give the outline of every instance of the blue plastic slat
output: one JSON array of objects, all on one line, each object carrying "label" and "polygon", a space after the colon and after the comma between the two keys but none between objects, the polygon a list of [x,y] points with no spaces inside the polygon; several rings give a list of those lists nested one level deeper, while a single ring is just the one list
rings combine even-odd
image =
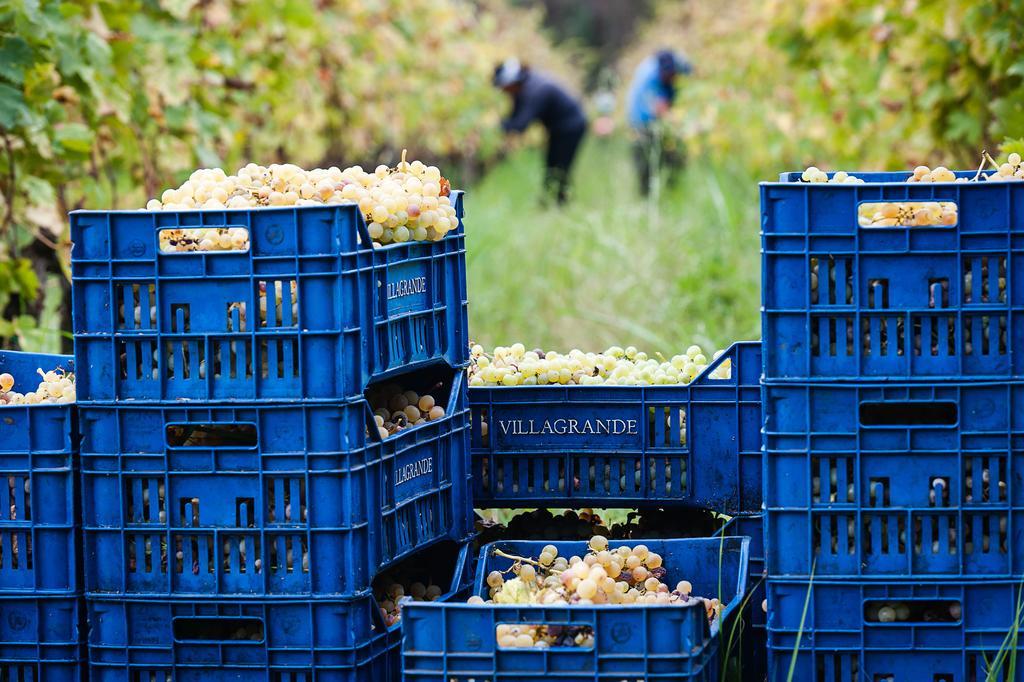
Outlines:
[{"label": "blue plastic slat", "polygon": [[[905,183],[906,173],[856,173],[869,184],[837,185],[799,183],[799,174],[784,174],[780,183],[761,183],[764,373],[769,381],[827,379],[844,380],[958,378],[996,379],[1024,377],[1024,188],[1016,183]],[[947,201],[957,204],[958,222],[955,226],[903,227],[860,227],[857,214],[860,203],[883,201]]]},{"label": "blue plastic slat", "polygon": [[[373,250],[359,208],[353,205],[236,211],[147,212],[143,211],[78,211],[71,213],[73,320],[76,356],[80,370],[78,397],[83,404],[127,400],[153,402],[181,400],[235,401],[356,398],[370,380],[441,358],[456,366],[468,360],[466,275],[461,192],[453,195],[461,225],[439,242],[398,244]],[[158,234],[163,228],[226,227],[248,228],[251,246],[248,251],[161,253]]]},{"label": "blue plastic slat", "polygon": [[48,596],[19,597],[2,595],[0,602],[0,679],[13,681],[64,682],[79,682],[84,662],[84,605],[80,598]]},{"label": "blue plastic slat", "polygon": [[[16,592],[34,592],[50,594],[70,594],[80,589],[76,547],[78,522],[76,493],[77,437],[74,406],[56,404],[0,406],[0,511],[0,594]],[[41,379],[36,369],[75,371],[71,356],[0,351],[0,373],[10,373],[15,379],[14,390],[20,393],[35,391]]]},{"label": "blue plastic slat", "polygon": [[[402,621],[388,628],[381,619],[379,606],[371,595],[345,600],[305,600],[251,601],[128,599],[87,598],[90,623],[89,644],[90,680],[103,682],[148,680],[265,680],[269,682],[312,682],[326,679],[330,682],[398,681]],[[440,601],[464,597],[471,582],[470,544],[462,545]],[[243,628],[248,637],[235,639],[234,634]],[[212,621],[222,629],[220,633],[207,627]]]},{"label": "blue plastic slat", "polygon": [[[442,419],[415,427],[380,442],[374,428],[367,437],[369,409],[363,401],[339,405],[305,403],[204,406],[83,406],[83,518],[87,591],[90,595],[219,596],[258,597],[347,596],[365,591],[376,572],[428,544],[445,538],[462,539],[473,531],[468,471],[468,415],[463,371],[449,370],[448,414]],[[254,429],[254,440],[241,443],[170,446],[165,428],[247,425]]]},{"label": "blue plastic slat", "polygon": [[1024,545],[1018,536],[1024,523],[1024,493],[1018,480],[1024,457],[1024,382],[946,384],[825,385],[765,385],[765,420],[766,538],[769,548],[768,567],[770,576],[809,576],[813,564],[815,576],[906,577],[1024,576]]},{"label": "blue plastic slat", "polygon": [[[487,679],[497,682],[534,680],[544,676],[556,676],[562,682],[615,679],[667,679],[708,682],[719,679],[719,632],[709,628],[703,604],[684,606],[584,606],[561,607],[412,603],[402,612],[407,631],[403,644],[403,674],[405,680],[448,682],[453,679]],[[654,540],[643,543],[664,557],[669,572],[664,580],[669,583],[685,578],[693,583],[695,595],[720,595],[725,607],[722,621],[727,628],[746,590],[748,538],[676,540]],[[499,623],[590,625],[596,642],[592,648],[552,648],[544,650],[503,649],[496,646],[495,629]],[[509,542],[486,545],[481,551],[475,592],[486,596],[484,578],[489,571],[507,569],[512,562],[492,554],[495,547],[518,556],[537,556],[546,542]],[[584,554],[586,542],[554,542],[561,555]],[[612,541],[612,548],[624,544]]]},{"label": "blue plastic slat", "polygon": [[[654,503],[703,507],[725,512],[756,511],[761,508],[760,405],[760,343],[735,343],[692,384],[684,386],[583,386],[473,387],[469,391],[473,422],[472,452],[475,505],[481,507],[567,506]],[[711,378],[712,371],[727,360],[732,365],[729,379]],[[489,429],[486,437],[482,437],[484,421]]]}]

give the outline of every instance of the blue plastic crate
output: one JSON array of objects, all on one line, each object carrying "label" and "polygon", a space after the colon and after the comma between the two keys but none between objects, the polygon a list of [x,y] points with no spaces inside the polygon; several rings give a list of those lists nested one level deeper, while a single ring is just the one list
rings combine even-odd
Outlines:
[{"label": "blue plastic crate", "polygon": [[[76,530],[78,526],[75,475],[77,464],[73,456],[77,451],[74,405],[0,405],[0,511],[0,594],[19,592],[66,594],[79,590]],[[71,356],[0,351],[0,373],[11,373],[15,380],[14,390],[23,393],[35,390],[40,380],[37,369],[75,371]]]},{"label": "blue plastic crate", "polygon": [[1024,489],[1019,479],[1024,461],[1024,383],[947,383],[929,385],[766,385],[765,390],[766,541],[769,548],[768,569],[770,576],[808,577],[813,564],[816,576],[890,577],[894,576],[1007,577],[1024,575]]},{"label": "blue plastic crate", "polygon": [[[578,606],[566,607],[471,605],[462,603],[434,604],[414,603],[402,612],[406,627],[402,658],[405,682],[466,682],[471,679],[507,682],[551,678],[564,682],[651,679],[718,681],[720,632],[710,629],[703,604],[683,606]],[[663,557],[670,572],[664,581],[670,583],[684,578],[692,582],[695,595],[719,595],[725,605],[721,622],[729,624],[746,590],[748,538],[655,540],[643,543]],[[500,623],[590,625],[596,642],[593,647],[554,647],[546,649],[507,649],[496,646],[495,628]],[[496,542],[481,549],[475,592],[487,596],[484,580],[488,571],[509,569],[512,561],[493,555],[495,547],[518,556],[536,556],[547,542]],[[586,542],[554,542],[561,555],[584,554]],[[612,548],[625,543],[612,541]]]},{"label": "blue plastic crate", "polygon": [[[369,380],[440,358],[456,366],[468,360],[464,237],[461,224],[462,194],[453,197],[461,225],[439,242],[400,244],[374,249],[356,205],[229,211],[76,211],[71,214],[73,311],[76,356],[79,370],[78,402],[203,400],[234,401],[354,398],[361,394]],[[165,229],[233,227],[249,229],[250,247],[248,251],[161,253],[158,234]]]},{"label": "blue plastic crate", "polygon": [[[908,173],[855,173],[867,183],[845,185],[799,182],[800,173],[786,173],[778,183],[761,183],[762,235],[762,292],[765,377],[769,380],[951,378],[1024,378],[1024,188],[1017,183],[905,183]],[[866,202],[946,201],[957,205],[958,221],[954,226],[904,227],[861,227],[857,207]]]},{"label": "blue plastic crate", "polygon": [[[761,507],[761,468],[760,343],[735,343],[693,383],[685,386],[556,386],[474,387],[469,390],[472,419],[472,462],[474,478],[474,503],[478,507],[626,506],[647,503],[701,507],[725,512],[756,511]],[[732,370],[728,379],[712,379],[711,372],[728,360]],[[483,423],[489,430],[483,437]]]},{"label": "blue plastic crate", "polygon": [[[209,601],[116,599],[88,598],[90,679],[94,682],[180,681],[199,682],[237,680],[275,682],[399,682],[402,621],[388,628],[383,621],[376,600],[368,595],[350,600]],[[447,561],[428,562],[424,567],[423,576],[436,578],[449,589],[440,599],[463,598],[471,580],[468,543]]]},{"label": "blue plastic crate", "polygon": [[14,597],[0,594],[0,680],[15,682],[79,682],[84,668],[84,608],[80,597],[68,596],[56,596]]},{"label": "blue plastic crate", "polygon": [[[742,622],[732,635],[732,649],[741,651],[741,680],[765,681],[767,669],[767,616],[762,605],[766,597],[766,572],[762,513],[732,517],[714,537],[746,536],[750,538],[747,587],[749,595],[745,606],[739,616]],[[726,631],[723,636],[723,646],[729,646],[730,632]]]},{"label": "blue plastic crate", "polygon": [[[849,680],[891,680],[895,682],[929,680],[977,681],[1012,679],[995,670],[992,677],[986,677],[985,667],[995,661],[1019,615],[1021,581],[906,581],[883,584],[848,581],[773,581],[769,583],[769,628],[772,679],[787,679],[790,662],[799,635],[799,651],[794,679],[845,682]],[[878,622],[877,613],[879,606],[904,607],[904,621]],[[805,603],[808,611],[802,629],[800,625]],[[955,605],[958,615],[950,609]]]},{"label": "blue plastic crate", "polygon": [[[365,591],[376,571],[441,538],[462,539],[472,533],[472,512],[468,474],[468,414],[462,370],[447,369],[447,417],[406,430],[381,442],[375,428],[365,435],[372,418],[364,401],[338,405],[302,403],[213,406],[83,407],[83,516],[87,594],[94,596],[114,594],[168,596],[271,597],[347,596]],[[248,432],[229,432],[225,444],[176,440],[186,433],[223,434],[218,429],[242,425]]]}]

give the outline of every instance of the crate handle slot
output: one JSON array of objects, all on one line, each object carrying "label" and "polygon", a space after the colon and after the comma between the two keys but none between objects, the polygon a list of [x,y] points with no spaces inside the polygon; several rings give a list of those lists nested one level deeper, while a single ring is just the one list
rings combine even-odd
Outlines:
[{"label": "crate handle slot", "polygon": [[937,426],[955,426],[958,422],[958,405],[954,402],[929,402],[919,401],[889,402],[865,402],[860,404],[860,424],[866,427],[882,427],[899,426],[914,427]]},{"label": "crate handle slot", "polygon": [[[250,248],[250,233],[247,227],[239,225],[190,225],[177,227],[163,228],[158,231],[158,241],[160,254],[200,253],[211,255],[234,254],[248,252]],[[188,234],[199,230],[203,231],[202,235]]]},{"label": "crate handle slot", "polygon": [[179,617],[173,619],[173,638],[178,641],[239,641],[264,642],[264,621],[260,618],[214,617]]},{"label": "crate handle slot", "polygon": [[[593,649],[596,644],[596,635],[593,626],[587,624],[569,623],[523,622],[525,623],[498,623],[495,628],[495,638],[499,650],[517,650],[541,652],[552,648],[559,649]],[[513,637],[520,633],[525,633],[531,628],[544,628],[546,636],[555,638],[554,644],[548,639],[548,647],[540,648],[534,646],[501,644],[503,640]],[[576,640],[582,640],[579,644]]]},{"label": "crate handle slot", "polygon": [[959,599],[924,600],[920,599],[891,599],[887,600],[867,600],[864,604],[864,619],[866,624],[892,623],[896,625],[915,623],[959,623],[962,615],[962,605]]},{"label": "crate handle slot", "polygon": [[168,447],[194,448],[255,448],[258,444],[258,433],[256,424],[244,422],[242,423],[172,423],[167,425],[165,429],[166,440]]},{"label": "crate handle slot", "polygon": [[876,229],[895,229],[929,227],[936,228],[951,228],[957,226],[959,214],[957,202],[938,198],[927,199],[882,201],[866,201],[858,204],[856,217],[857,223],[861,228]]}]

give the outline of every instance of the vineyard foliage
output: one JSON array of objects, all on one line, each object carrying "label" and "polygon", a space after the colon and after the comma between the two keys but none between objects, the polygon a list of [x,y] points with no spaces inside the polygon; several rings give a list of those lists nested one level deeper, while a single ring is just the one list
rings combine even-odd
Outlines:
[{"label": "vineyard foliage", "polygon": [[695,64],[695,75],[683,83],[670,128],[696,148],[741,160],[763,177],[815,163],[832,168],[903,169],[923,162],[968,168],[978,165],[983,148],[994,153],[1009,138],[1020,138],[1024,129],[1024,0],[997,0],[742,0],[726,3],[664,1],[632,50],[621,60],[620,69],[627,77],[639,60],[659,47],[677,47],[687,52]]},{"label": "vineyard foliage", "polygon": [[305,166],[362,164],[371,168],[379,161],[397,161],[401,148],[454,169],[492,159],[501,145],[499,118],[509,104],[489,83],[494,62],[522,53],[571,81],[576,73],[572,58],[545,41],[539,12],[514,8],[496,0],[273,0],[0,0],[0,313],[0,341],[43,349],[59,346],[59,338],[40,339],[41,315],[51,331],[60,327],[59,310],[66,287],[46,273],[66,274],[69,248],[66,213],[77,208],[136,208],[168,186],[178,186],[195,167],[224,166],[231,171],[247,162],[291,162]]}]

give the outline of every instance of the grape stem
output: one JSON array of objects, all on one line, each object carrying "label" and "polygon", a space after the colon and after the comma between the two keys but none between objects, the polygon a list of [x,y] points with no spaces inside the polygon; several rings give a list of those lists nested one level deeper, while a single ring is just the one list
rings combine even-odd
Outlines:
[{"label": "grape stem", "polygon": [[989,159],[988,155],[987,150],[983,150],[981,162],[977,171],[975,175],[972,179],[972,181],[977,181],[981,174],[986,164]]},{"label": "grape stem", "polygon": [[[520,563],[530,564],[543,570],[552,573],[559,573],[563,572],[548,566],[542,565],[539,561],[506,553],[498,548],[492,551],[494,555]],[[511,568],[504,572],[512,571],[514,568]]]}]

